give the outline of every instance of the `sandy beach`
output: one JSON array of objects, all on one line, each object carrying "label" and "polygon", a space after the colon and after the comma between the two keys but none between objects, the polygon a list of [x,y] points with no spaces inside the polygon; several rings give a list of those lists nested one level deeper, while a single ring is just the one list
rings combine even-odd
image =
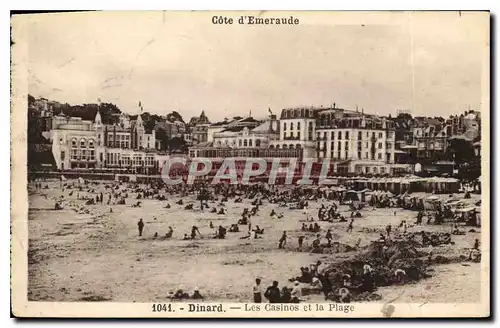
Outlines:
[{"label": "sandy beach", "polygon": [[[29,270],[28,297],[30,301],[86,301],[151,302],[168,301],[172,293],[179,289],[190,292],[198,288],[207,301],[251,302],[255,276],[262,277],[262,283],[265,288],[274,280],[280,281],[280,286],[291,285],[288,279],[301,273],[299,268],[321,260],[325,265],[348,258],[353,252],[330,254],[315,254],[297,251],[297,237],[303,233],[299,229],[307,216],[316,216],[322,201],[312,201],[306,213],[302,210],[291,210],[265,201],[258,215],[251,217],[252,226],[258,225],[266,231],[261,240],[239,239],[247,234],[247,226],[240,226],[240,232],[228,233],[225,239],[211,239],[215,232],[208,224],[229,226],[237,221],[244,207],[252,208],[248,198],[237,204],[231,199],[226,203],[227,215],[199,211],[195,195],[184,198],[184,205],[193,201],[195,210],[185,210],[183,205],[175,205],[180,197],[168,195],[165,201],[143,199],[141,208],[131,207],[136,201],[134,193],[129,194],[126,205],[113,205],[111,214],[109,205],[101,204],[85,206],[90,212],[80,214],[67,205],[83,206],[84,200],[77,200],[76,191],[69,195],[73,189],[62,192],[59,181],[41,183],[50,187],[35,192],[30,186],[29,205]],[[381,287],[376,291],[385,299],[396,299],[401,302],[479,302],[481,285],[479,263],[466,262],[431,266],[431,277],[412,284]],[[417,212],[397,208],[375,209],[368,207],[362,211],[363,218],[355,218],[353,233],[346,233],[347,222],[319,222],[322,236],[331,227],[335,241],[352,246],[361,238],[361,247],[377,239],[387,224],[398,225],[402,220],[415,221]],[[468,232],[471,227],[464,227],[468,233],[451,237],[455,244],[435,247],[434,254],[467,254],[475,239],[480,237],[480,228],[474,228],[475,232]],[[450,225],[424,225],[417,227],[409,227],[408,232],[417,231],[450,232]],[[194,240],[181,240],[194,224],[199,228],[202,236]],[[278,240],[284,230],[290,238],[284,249],[278,249]],[[65,209],[54,211],[54,200],[62,195],[65,199]],[[154,233],[164,236],[170,226],[174,228],[173,239],[153,239]],[[95,193],[79,192],[81,197],[92,196],[104,190],[104,182],[94,187]],[[323,295],[308,295],[303,298],[312,302],[324,302]],[[143,237],[138,236],[137,222],[141,217],[145,223]],[[310,245],[316,233],[306,232],[305,244]],[[347,206],[342,205],[339,212],[348,217],[350,212]],[[284,218],[272,219],[269,214],[273,209]],[[172,206],[168,209],[164,208],[167,203]]]}]

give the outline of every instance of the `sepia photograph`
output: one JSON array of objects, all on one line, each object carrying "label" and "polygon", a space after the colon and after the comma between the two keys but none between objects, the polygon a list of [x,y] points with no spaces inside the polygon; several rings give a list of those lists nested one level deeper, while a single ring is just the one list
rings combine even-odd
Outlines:
[{"label": "sepia photograph", "polygon": [[91,11],[12,15],[11,185],[12,189],[12,309],[17,317],[306,317],[488,317],[490,313],[490,13],[486,11],[289,12],[281,11]]}]

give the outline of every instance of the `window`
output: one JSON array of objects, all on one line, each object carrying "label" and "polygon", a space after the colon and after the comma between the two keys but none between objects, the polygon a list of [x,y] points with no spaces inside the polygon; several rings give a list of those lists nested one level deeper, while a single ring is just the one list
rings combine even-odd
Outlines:
[{"label": "window", "polygon": [[389,152],[387,155],[387,160],[390,161],[391,161],[391,155]]},{"label": "window", "polygon": [[294,138],[294,131],[290,131],[290,137],[293,138]]},{"label": "window", "polygon": [[141,154],[134,154],[133,157],[133,166],[140,166],[142,161],[142,157]]},{"label": "window", "polygon": [[249,146],[252,147],[253,145],[253,140],[251,139],[249,139]]},{"label": "window", "polygon": [[379,160],[382,159],[382,153],[378,153],[378,158]]},{"label": "window", "polygon": [[89,150],[89,160],[91,161],[95,161],[95,152],[92,148],[92,150]]},{"label": "window", "polygon": [[365,142],[365,148],[369,148],[369,143],[367,142]]},{"label": "window", "polygon": [[347,131],[345,131],[345,139],[349,139],[349,132]]},{"label": "window", "polygon": [[71,149],[70,152],[70,159],[73,160],[77,160],[78,158],[78,153],[77,149]]},{"label": "window", "polygon": [[349,143],[347,140],[345,143],[345,150],[347,151],[349,148]]},{"label": "window", "polygon": [[362,153],[359,151],[358,150],[357,157],[359,159],[363,158],[362,157]]},{"label": "window", "polygon": [[128,154],[124,154],[122,158],[122,166],[130,166],[131,162],[130,160],[130,156]]},{"label": "window", "polygon": [[346,150],[345,155],[345,159],[349,158],[348,157],[348,153]]},{"label": "window", "polygon": [[308,140],[312,140],[313,132],[313,126],[312,122],[309,122],[308,133]]},{"label": "window", "polygon": [[287,125],[285,121],[283,125],[283,130],[286,131],[287,129]]},{"label": "window", "polygon": [[366,132],[366,137],[369,138],[369,132]]},{"label": "window", "polygon": [[379,132],[379,139],[382,139],[383,137],[383,133],[381,132]]},{"label": "window", "polygon": [[380,141],[378,144],[378,149],[382,149],[382,144]]},{"label": "window", "polygon": [[86,148],[86,141],[85,139],[81,139],[80,142],[80,148]]},{"label": "window", "polygon": [[248,142],[247,139],[244,139],[243,145],[245,146],[243,147],[247,147],[248,146]]},{"label": "window", "polygon": [[338,141],[337,145],[337,149],[340,153],[341,146],[341,143],[342,142]]},{"label": "window", "polygon": [[240,138],[238,141],[239,147],[243,146],[242,145],[242,141]]},{"label": "window", "polygon": [[360,130],[358,133],[358,140],[361,140],[362,138],[362,133]]},{"label": "window", "polygon": [[147,155],[145,158],[145,165],[148,166],[153,166],[154,164],[154,157],[150,155]]},{"label": "window", "polygon": [[300,122],[298,122],[297,125],[297,130],[300,130]]},{"label": "window", "polygon": [[73,148],[77,148],[77,140],[76,139],[72,139],[71,143],[72,147]]},{"label": "window", "polygon": [[368,166],[366,167],[365,168],[366,173],[370,173],[370,169]]},{"label": "window", "polygon": [[338,139],[341,140],[342,138],[342,133],[340,130],[338,133]]},{"label": "window", "polygon": [[[358,140],[357,147],[358,152],[360,152],[362,149],[362,143],[363,142],[359,141]],[[359,156],[360,158],[362,157],[360,156]]]},{"label": "window", "polygon": [[290,130],[293,130],[294,128],[293,122],[291,122],[290,125]]},{"label": "window", "polygon": [[365,152],[365,157],[363,158],[368,159],[369,157],[369,156],[368,152]]},{"label": "window", "polygon": [[337,158],[340,159],[341,157],[341,152],[339,149],[337,152]]},{"label": "window", "polygon": [[262,140],[258,139],[256,141],[256,147],[260,147],[261,143],[261,141]]},{"label": "window", "polygon": [[375,139],[375,132],[372,132],[372,138]]},{"label": "window", "polygon": [[381,174],[385,174],[385,167],[381,167],[380,170],[380,172]]},{"label": "window", "polygon": [[95,140],[91,139],[89,141],[89,148],[93,149],[94,147],[94,141]]},{"label": "window", "polygon": [[387,149],[392,149],[392,143],[387,143]]},{"label": "window", "polygon": [[297,137],[300,141],[300,131],[298,131],[297,133]]},{"label": "window", "polygon": [[379,168],[375,167],[374,166],[373,171],[376,175],[378,173],[378,169]]}]

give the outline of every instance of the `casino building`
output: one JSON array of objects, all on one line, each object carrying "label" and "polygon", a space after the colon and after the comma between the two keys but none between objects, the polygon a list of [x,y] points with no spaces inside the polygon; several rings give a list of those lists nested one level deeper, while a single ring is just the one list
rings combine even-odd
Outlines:
[{"label": "casino building", "polygon": [[155,131],[146,131],[142,121],[141,115],[137,115],[137,120],[131,122],[127,114],[121,114],[118,124],[103,124],[100,113],[98,109],[94,121],[87,121],[77,117],[54,116],[53,127],[49,135],[52,141],[52,152],[58,169],[62,170],[71,169],[110,169],[141,173],[153,172],[157,165],[155,158]]}]

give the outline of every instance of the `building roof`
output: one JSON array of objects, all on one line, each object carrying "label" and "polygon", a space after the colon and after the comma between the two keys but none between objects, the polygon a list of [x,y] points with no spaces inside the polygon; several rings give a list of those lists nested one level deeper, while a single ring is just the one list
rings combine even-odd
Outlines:
[{"label": "building roof", "polygon": [[270,121],[266,121],[256,127],[251,131],[255,132],[268,132],[270,128]]},{"label": "building roof", "polygon": [[203,142],[198,144],[197,143],[196,148],[210,147],[213,147],[213,142]]},{"label": "building roof", "polygon": [[223,126],[228,124],[233,121],[223,120],[225,121],[216,122],[211,124],[210,127],[214,127]]},{"label": "building roof", "polygon": [[219,132],[239,132],[248,127],[242,126],[236,126],[234,127],[228,127],[221,131]]}]

